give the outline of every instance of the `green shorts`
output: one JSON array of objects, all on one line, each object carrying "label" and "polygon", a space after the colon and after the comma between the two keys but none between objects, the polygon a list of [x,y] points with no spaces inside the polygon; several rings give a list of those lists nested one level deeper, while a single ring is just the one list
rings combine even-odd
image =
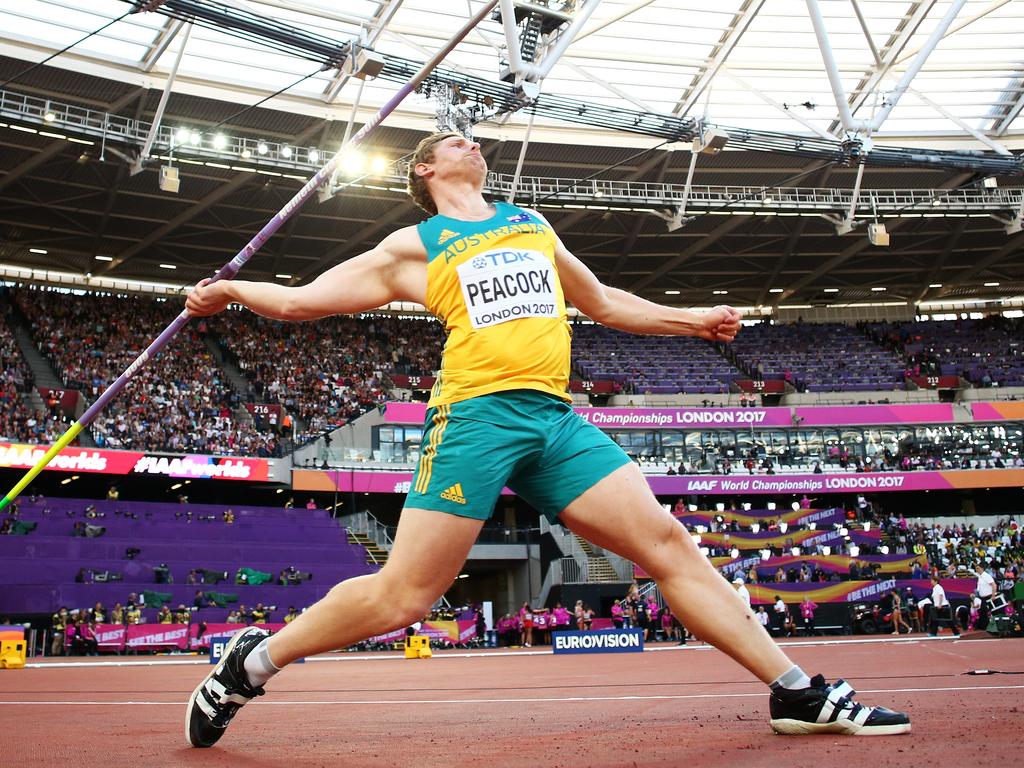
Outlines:
[{"label": "green shorts", "polygon": [[553,523],[568,504],[620,466],[631,461],[624,451],[604,433],[575,414],[570,404],[540,391],[514,390],[481,396],[449,405],[441,405],[427,410],[420,458],[405,505],[484,520],[490,518],[503,488],[507,486]]}]

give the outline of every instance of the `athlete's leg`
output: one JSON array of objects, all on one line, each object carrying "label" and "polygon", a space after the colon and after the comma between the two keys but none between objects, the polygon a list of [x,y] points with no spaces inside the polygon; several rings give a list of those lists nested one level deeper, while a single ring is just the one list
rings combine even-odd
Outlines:
[{"label": "athlete's leg", "polygon": [[633,561],[654,578],[673,612],[694,635],[725,652],[764,682],[770,684],[794,666],[755,619],[746,604],[700,552],[686,529],[662,507],[653,495],[639,469],[632,462],[618,468],[570,503],[560,515],[561,522],[586,539]]},{"label": "athlete's leg", "polygon": [[484,521],[430,510],[407,508],[402,511],[393,547],[384,567],[377,573],[345,580],[269,640],[268,649],[271,661],[279,668],[297,659],[330,650],[342,648],[369,637],[407,626],[422,619],[433,603],[451,586],[477,537]]}]

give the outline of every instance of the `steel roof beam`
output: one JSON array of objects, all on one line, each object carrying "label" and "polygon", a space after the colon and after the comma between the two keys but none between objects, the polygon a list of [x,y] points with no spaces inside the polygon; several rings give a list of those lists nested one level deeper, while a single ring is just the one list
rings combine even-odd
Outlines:
[{"label": "steel roof beam", "polygon": [[1019,232],[1009,238],[1003,246],[993,253],[970,266],[964,269],[948,282],[944,281],[944,286],[934,298],[938,299],[948,296],[955,289],[961,287],[973,280],[979,275],[1012,254],[1019,254],[1024,244],[1024,232]]},{"label": "steel roof beam", "polygon": [[745,0],[733,17],[731,22],[714,47],[705,63],[694,77],[680,99],[670,112],[674,115],[686,115],[710,85],[712,81],[763,6],[766,0]]},{"label": "steel roof beam", "polygon": [[12,184],[58,155],[66,145],[63,141],[51,141],[41,150],[37,152],[0,177],[0,192]]},{"label": "steel roof beam", "polygon": [[114,260],[103,265],[96,270],[96,274],[101,275],[115,269],[146,250],[177,229],[239,189],[254,177],[251,173],[239,173],[188,208],[138,242],[114,256]]},{"label": "steel roof beam", "polygon": [[629,291],[634,293],[650,285],[694,256],[700,253],[740,226],[746,221],[747,217],[743,216],[730,216],[713,230],[685,249],[681,253],[665,262],[655,270],[628,287]]}]

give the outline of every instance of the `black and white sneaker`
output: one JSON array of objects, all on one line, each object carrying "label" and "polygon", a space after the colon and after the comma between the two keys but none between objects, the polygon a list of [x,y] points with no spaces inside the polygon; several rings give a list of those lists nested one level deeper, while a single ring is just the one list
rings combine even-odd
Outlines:
[{"label": "black and white sneaker", "polygon": [[243,666],[245,658],[263,639],[270,636],[271,632],[253,627],[248,627],[236,633],[224,650],[222,660],[193,691],[187,707],[185,722],[185,733],[187,742],[191,747],[208,748],[217,742],[238,710],[252,699],[265,693],[264,688],[251,686]]},{"label": "black and white sneaker", "polygon": [[776,733],[786,735],[825,734],[842,734],[859,736],[904,734],[911,732],[911,724],[908,715],[881,707],[868,707],[853,701],[855,692],[849,684],[841,679],[829,686],[822,675],[817,675],[811,679],[811,687],[798,690],[789,690],[778,687],[772,687],[770,698],[770,726]]}]

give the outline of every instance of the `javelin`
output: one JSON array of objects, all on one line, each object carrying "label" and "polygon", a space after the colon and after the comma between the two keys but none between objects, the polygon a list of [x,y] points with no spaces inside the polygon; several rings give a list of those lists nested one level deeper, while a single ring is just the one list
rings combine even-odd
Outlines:
[{"label": "javelin", "polygon": [[[0,511],[11,504],[29,484],[106,406],[124,387],[134,375],[168,343],[187,323],[192,316],[184,309],[101,395],[26,474],[0,502]],[[243,266],[313,194],[316,190],[332,176],[341,154],[340,149],[302,188],[249,242],[236,256],[215,273],[212,281],[233,279]],[[358,144],[428,77],[431,72],[497,4],[498,0],[489,0],[404,86],[352,137],[346,148]]]}]

